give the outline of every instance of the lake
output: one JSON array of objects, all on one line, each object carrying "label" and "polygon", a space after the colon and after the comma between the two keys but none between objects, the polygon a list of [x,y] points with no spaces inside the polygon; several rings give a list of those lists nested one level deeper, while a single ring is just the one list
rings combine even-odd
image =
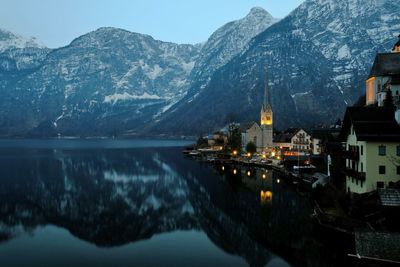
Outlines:
[{"label": "lake", "polygon": [[243,169],[226,166],[216,168],[183,156],[181,150],[189,141],[153,140],[0,140],[0,265],[9,267],[18,266],[239,266],[334,266],[331,253],[312,237],[311,206],[307,199],[296,192],[293,186],[270,170],[258,169]]}]

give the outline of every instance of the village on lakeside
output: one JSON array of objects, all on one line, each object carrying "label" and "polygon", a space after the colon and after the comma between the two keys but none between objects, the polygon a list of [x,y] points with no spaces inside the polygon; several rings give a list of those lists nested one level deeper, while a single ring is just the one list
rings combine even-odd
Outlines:
[{"label": "village on lakeside", "polygon": [[355,243],[356,254],[349,255],[372,263],[400,264],[400,253],[392,253],[400,250],[400,93],[400,38],[390,52],[377,54],[366,83],[366,94],[352,107],[348,107],[342,120],[327,128],[312,129],[290,128],[282,132],[273,132],[273,113],[268,78],[265,82],[264,98],[260,116],[260,126],[257,122],[241,123],[232,123],[211,135],[200,137],[195,146],[184,151],[185,154],[203,159],[220,167],[224,170],[226,165],[271,168],[296,185],[307,185],[311,199],[315,204],[315,218],[318,224],[337,233],[344,233],[351,236]]}]

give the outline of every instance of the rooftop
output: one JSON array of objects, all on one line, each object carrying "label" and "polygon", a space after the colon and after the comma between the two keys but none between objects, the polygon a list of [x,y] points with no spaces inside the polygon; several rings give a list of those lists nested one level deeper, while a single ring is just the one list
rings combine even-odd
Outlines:
[{"label": "rooftop", "polygon": [[369,77],[369,78],[373,77],[382,76],[391,76],[400,75],[400,53],[380,53],[376,55]]},{"label": "rooftop", "polygon": [[356,251],[360,256],[376,258],[389,260],[396,261],[400,261],[400,234],[398,233],[377,232],[361,231],[356,231],[355,233]]},{"label": "rooftop", "polygon": [[382,206],[400,207],[400,189],[391,188],[387,188],[385,189],[379,189],[378,192]]},{"label": "rooftop", "polygon": [[348,107],[346,111],[343,126],[340,135],[340,140],[345,141],[352,125],[353,125],[358,141],[377,141],[400,142],[400,127],[397,123],[394,117],[394,110],[389,108],[372,106],[374,107]]}]

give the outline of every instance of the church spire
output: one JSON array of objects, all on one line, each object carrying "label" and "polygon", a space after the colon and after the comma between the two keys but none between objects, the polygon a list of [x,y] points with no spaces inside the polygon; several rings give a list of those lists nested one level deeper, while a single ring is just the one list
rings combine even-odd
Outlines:
[{"label": "church spire", "polygon": [[264,92],[264,97],[263,104],[261,110],[261,126],[265,126],[266,125],[272,127],[273,120],[272,115],[273,117],[273,113],[271,103],[270,88],[269,90],[268,77],[266,73]]},{"label": "church spire", "polygon": [[268,80],[268,75],[266,72],[265,84],[264,91],[264,95],[263,108],[266,109],[267,107],[271,107],[271,100],[269,87]]}]

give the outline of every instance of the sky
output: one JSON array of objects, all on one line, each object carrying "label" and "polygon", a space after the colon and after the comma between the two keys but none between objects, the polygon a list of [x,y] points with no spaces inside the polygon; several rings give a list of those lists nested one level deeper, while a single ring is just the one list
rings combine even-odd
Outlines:
[{"label": "sky", "polygon": [[75,38],[101,27],[108,26],[121,28],[134,32],[149,34],[155,39],[179,43],[188,43],[193,44],[203,42],[217,29],[226,23],[243,17],[255,6],[261,7],[277,18],[283,18],[305,0],[139,0],[30,0],[0,0],[1,5],[0,14],[0,28],[25,36],[34,36],[42,43],[51,48],[61,47],[67,45]]}]

